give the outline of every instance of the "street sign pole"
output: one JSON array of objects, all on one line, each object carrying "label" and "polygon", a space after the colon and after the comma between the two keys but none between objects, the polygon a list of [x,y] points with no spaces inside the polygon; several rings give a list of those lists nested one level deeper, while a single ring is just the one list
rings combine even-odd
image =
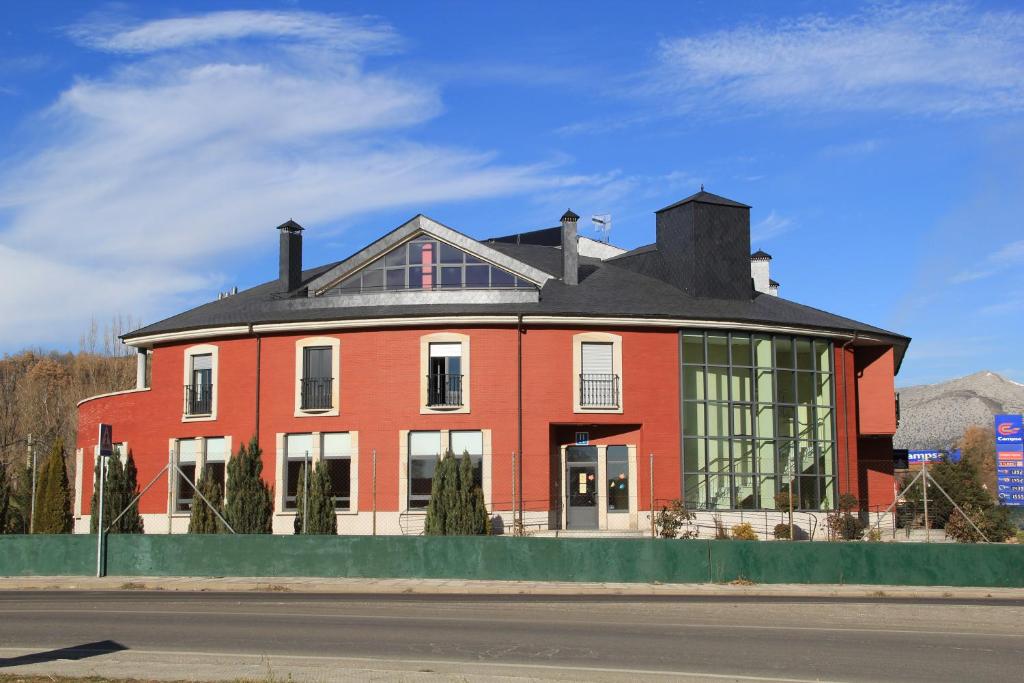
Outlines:
[{"label": "street sign pole", "polygon": [[97,533],[97,564],[96,577],[102,577],[102,554],[103,532],[103,506],[105,482],[105,468],[106,456],[100,455],[98,459],[100,484],[98,500],[98,511],[93,512],[98,514]]}]

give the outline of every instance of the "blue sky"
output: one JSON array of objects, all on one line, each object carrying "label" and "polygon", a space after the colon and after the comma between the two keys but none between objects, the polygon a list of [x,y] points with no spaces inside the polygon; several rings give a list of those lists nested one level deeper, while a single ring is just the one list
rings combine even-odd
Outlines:
[{"label": "blue sky", "polygon": [[704,186],[709,190],[752,205],[753,246],[770,252],[782,296],[914,337],[898,383],[932,382],[987,368],[1024,382],[1024,120],[1024,9],[1016,3],[572,3],[298,3],[4,3],[0,8],[0,213],[0,352],[29,347],[74,349],[89,320],[129,314],[149,323],[216,297],[216,292],[272,279],[276,273],[277,225],[290,217],[304,224],[308,266],[342,258],[419,211],[477,237],[554,225],[567,206],[583,216],[613,214],[612,241],[628,248],[653,241],[653,211]]}]

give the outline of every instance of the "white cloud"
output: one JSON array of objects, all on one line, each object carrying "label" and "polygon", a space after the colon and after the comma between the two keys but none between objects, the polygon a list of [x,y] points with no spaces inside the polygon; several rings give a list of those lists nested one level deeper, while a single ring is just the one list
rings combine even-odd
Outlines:
[{"label": "white cloud", "polygon": [[[594,179],[552,177],[549,165],[502,166],[491,153],[429,144],[409,138],[416,125],[442,113],[441,95],[433,85],[374,71],[362,63],[365,52],[394,39],[391,29],[326,15],[274,15],[279,21],[256,25],[250,13],[224,13],[105,31],[94,26],[75,35],[93,46],[134,54],[163,49],[158,56],[130,57],[109,74],[79,78],[36,122],[46,137],[43,145],[19,150],[0,175],[0,266],[10,284],[0,295],[0,348],[33,343],[67,345],[89,320],[123,312],[148,319],[196,304],[196,296],[224,284],[223,258],[252,253],[273,240],[272,227],[290,216],[313,226],[337,222],[374,209],[499,195],[552,186],[586,185]],[[283,36],[300,41],[290,51],[220,46],[216,41],[245,35]],[[328,58],[302,41],[305,37],[353,50],[349,59]],[[206,42],[203,53],[171,49]]]},{"label": "white cloud", "polygon": [[973,268],[956,273],[950,279],[950,284],[962,284],[987,278],[1004,271],[1024,261],[1024,240],[1009,243],[989,254],[982,263]]},{"label": "white cloud", "polygon": [[751,244],[755,244],[772,239],[791,230],[794,226],[792,220],[779,215],[773,209],[767,217],[754,224],[751,229]]},{"label": "white cloud", "polygon": [[879,140],[869,139],[854,142],[839,144],[832,144],[825,147],[822,151],[822,155],[828,158],[851,158],[867,156],[877,151],[880,146]]},{"label": "white cloud", "polygon": [[360,53],[395,47],[398,38],[389,26],[366,18],[356,18],[310,12],[240,11],[223,11],[200,15],[152,21],[134,26],[125,26],[102,20],[84,22],[70,29],[69,34],[81,44],[100,50],[118,53],[147,53],[181,48],[222,41],[249,38],[294,40],[306,43],[319,43],[343,50]]},{"label": "white cloud", "polygon": [[962,1],[924,4],[870,4],[856,14],[839,18],[811,15],[784,22],[743,26],[695,37],[667,39],[660,44],[660,68],[650,89],[676,93],[680,107],[689,110],[715,103],[737,105],[754,110],[764,108],[833,111],[887,110],[903,113],[951,115],[999,112],[1014,113],[1024,109],[1024,13],[1017,11],[979,11]]}]

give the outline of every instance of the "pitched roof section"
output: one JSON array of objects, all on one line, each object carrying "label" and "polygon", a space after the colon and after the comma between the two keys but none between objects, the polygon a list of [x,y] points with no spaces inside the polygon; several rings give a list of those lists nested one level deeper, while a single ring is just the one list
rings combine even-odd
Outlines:
[{"label": "pitched roof section", "polygon": [[419,213],[412,219],[310,281],[308,285],[309,294],[312,296],[323,292],[397,246],[420,234],[427,234],[540,286],[553,276],[524,262],[513,259],[504,254],[453,229],[443,225]]},{"label": "pitched roof section", "polygon": [[744,204],[702,190],[688,197],[656,211],[655,213],[660,213],[680,206],[692,202],[712,204],[742,208],[752,208],[748,205]]},{"label": "pitched roof section", "polygon": [[772,260],[772,256],[760,249],[752,254],[751,255],[751,260]]}]

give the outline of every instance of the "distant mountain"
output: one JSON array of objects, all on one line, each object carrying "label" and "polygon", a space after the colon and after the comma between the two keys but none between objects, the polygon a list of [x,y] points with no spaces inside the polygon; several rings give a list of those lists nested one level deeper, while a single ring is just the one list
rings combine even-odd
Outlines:
[{"label": "distant mountain", "polygon": [[953,447],[968,426],[977,425],[992,428],[993,416],[1000,413],[1024,413],[1024,385],[1006,379],[992,372],[983,371],[965,377],[930,385],[919,385],[899,389],[901,412],[901,421],[893,442],[896,448],[919,449],[941,449]]}]

